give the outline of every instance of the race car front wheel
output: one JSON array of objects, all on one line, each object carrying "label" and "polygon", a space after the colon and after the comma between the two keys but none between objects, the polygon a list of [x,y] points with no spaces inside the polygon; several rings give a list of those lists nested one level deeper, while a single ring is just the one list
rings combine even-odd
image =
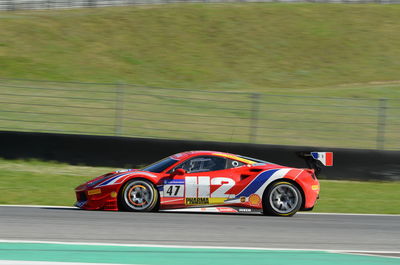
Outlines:
[{"label": "race car front wheel", "polygon": [[289,182],[283,181],[278,181],[269,186],[264,193],[263,200],[263,212],[265,215],[286,216],[291,216],[295,214],[300,208],[302,204],[302,196],[298,188],[293,184]]},{"label": "race car front wheel", "polygon": [[129,181],[123,186],[120,198],[120,203],[123,209],[130,211],[140,211],[147,212],[156,210],[158,204],[159,198],[159,194],[157,190],[153,184],[146,180],[142,179],[134,179]]}]

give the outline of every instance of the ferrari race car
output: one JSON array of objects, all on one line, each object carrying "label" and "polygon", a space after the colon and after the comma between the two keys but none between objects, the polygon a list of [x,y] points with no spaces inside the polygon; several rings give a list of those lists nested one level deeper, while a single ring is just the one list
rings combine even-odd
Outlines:
[{"label": "ferrari race car", "polygon": [[333,162],[333,153],[327,152],[298,153],[306,160],[309,168],[291,168],[253,158],[228,153],[209,151],[190,151],[173,155],[141,169],[132,169],[117,171],[100,176],[79,186],[75,190],[77,199],[76,206],[82,209],[93,210],[120,210],[145,212],[149,211],[183,209],[189,211],[194,210],[220,212],[247,212],[258,211],[266,215],[291,216],[300,210],[312,210],[319,196],[320,187],[317,177],[322,165],[331,166]]}]

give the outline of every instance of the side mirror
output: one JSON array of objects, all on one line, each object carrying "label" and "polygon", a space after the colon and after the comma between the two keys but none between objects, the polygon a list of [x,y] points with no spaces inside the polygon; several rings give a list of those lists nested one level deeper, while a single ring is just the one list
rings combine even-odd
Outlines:
[{"label": "side mirror", "polygon": [[180,168],[179,168],[175,170],[171,173],[171,176],[181,175],[185,175],[186,173],[186,171],[184,169]]}]

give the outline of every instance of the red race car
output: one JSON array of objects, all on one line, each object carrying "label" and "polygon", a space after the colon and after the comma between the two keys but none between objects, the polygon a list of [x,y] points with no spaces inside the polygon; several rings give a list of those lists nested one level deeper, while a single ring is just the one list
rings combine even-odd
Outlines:
[{"label": "red race car", "polygon": [[149,211],[185,209],[185,211],[240,212],[248,212],[257,211],[267,215],[291,216],[300,210],[312,210],[319,196],[320,186],[316,177],[321,169],[321,164],[328,166],[333,165],[333,154],[329,152],[321,152],[299,153],[300,156],[306,159],[309,168],[291,168],[252,158],[228,153],[209,151],[191,151],[173,155],[141,169],[133,169],[117,171],[100,176],[86,183],[79,186],[75,189],[77,198],[76,206],[82,209],[93,210],[108,210]]}]

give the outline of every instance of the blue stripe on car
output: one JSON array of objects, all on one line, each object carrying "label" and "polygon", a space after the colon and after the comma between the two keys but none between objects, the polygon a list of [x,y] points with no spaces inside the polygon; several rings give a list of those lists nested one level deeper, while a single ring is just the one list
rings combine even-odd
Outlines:
[{"label": "blue stripe on car", "polygon": [[130,173],[122,173],[124,174],[119,174],[107,180],[98,186],[101,187],[99,186],[104,186],[106,185],[115,179],[119,177],[121,177],[125,175],[127,175]]},{"label": "blue stripe on car", "polygon": [[271,177],[275,172],[279,170],[280,169],[273,169],[275,170],[271,170],[265,171],[261,173],[244,189],[241,193],[236,196],[236,198],[243,197],[241,196],[247,197],[254,193]]}]

